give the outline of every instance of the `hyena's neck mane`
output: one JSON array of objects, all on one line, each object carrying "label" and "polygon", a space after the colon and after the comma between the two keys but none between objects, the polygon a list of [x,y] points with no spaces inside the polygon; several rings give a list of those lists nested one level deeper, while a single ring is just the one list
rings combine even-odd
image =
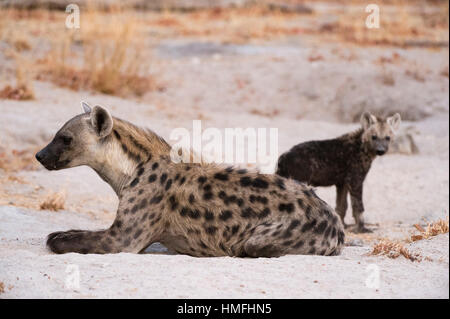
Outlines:
[{"label": "hyena's neck mane", "polygon": [[150,130],[141,128],[126,121],[117,118],[113,118],[113,127],[112,132],[109,137],[105,140],[105,146],[101,155],[99,155],[100,161],[93,167],[103,180],[105,180],[114,190],[119,197],[123,188],[131,179],[139,165],[147,162],[153,158],[157,158],[163,155],[169,156],[171,147],[165,140]]},{"label": "hyena's neck mane", "polygon": [[121,119],[113,118],[114,122],[112,136],[120,145],[124,154],[138,165],[143,162],[147,162],[152,157],[157,157],[161,155],[168,155],[171,148],[169,144],[161,137],[149,129],[144,129]]}]

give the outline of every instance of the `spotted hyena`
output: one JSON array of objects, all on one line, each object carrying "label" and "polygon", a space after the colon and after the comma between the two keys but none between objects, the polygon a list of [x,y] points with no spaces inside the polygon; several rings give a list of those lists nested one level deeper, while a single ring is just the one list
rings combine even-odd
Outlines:
[{"label": "spotted hyena", "polygon": [[89,165],[113,188],[120,200],[116,218],[108,229],[99,231],[75,230],[53,233],[48,236],[47,245],[54,253],[97,253],[140,252],[153,242],[160,242],[173,251],[194,256],[230,256],[269,257],[287,254],[303,254],[336,255],[340,253],[344,242],[343,226],[337,214],[306,185],[274,175],[265,175],[241,169],[210,164],[174,163],[169,157],[171,146],[154,133],[114,117],[103,107],[84,105],[85,112],[71,119],[57,132],[54,139],[35,156],[48,170],[56,170],[83,165]]},{"label": "spotted hyena", "polygon": [[398,128],[402,119],[398,113],[386,119],[378,118],[366,112],[361,117],[362,128],[355,132],[344,135],[335,139],[307,142],[296,145],[289,151],[281,155],[278,162],[277,174],[284,177],[291,178],[316,186],[330,186],[335,185],[337,189],[336,210],[343,222],[347,208],[347,196],[350,192],[353,214],[356,223],[355,232],[370,232],[364,225],[363,213],[364,209],[362,198],[363,194],[363,183],[373,161],[377,155],[382,156],[388,151],[389,145],[394,133]]}]

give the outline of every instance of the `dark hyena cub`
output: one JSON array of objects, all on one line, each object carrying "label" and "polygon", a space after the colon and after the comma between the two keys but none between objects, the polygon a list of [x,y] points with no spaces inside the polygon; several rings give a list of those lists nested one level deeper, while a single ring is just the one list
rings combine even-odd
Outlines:
[{"label": "dark hyena cub", "polygon": [[335,185],[337,189],[336,210],[343,222],[347,208],[347,194],[350,193],[352,204],[353,215],[356,223],[356,232],[370,232],[364,225],[363,213],[364,209],[362,198],[363,194],[363,183],[373,161],[377,155],[384,155],[388,150],[389,145],[394,133],[399,127],[401,120],[399,113],[385,120],[374,116],[366,112],[361,117],[362,128],[355,132],[344,135],[335,139],[307,142],[296,145],[289,151],[281,155],[278,162],[277,175],[295,179],[316,186],[330,186]]},{"label": "dark hyena cub", "polygon": [[35,156],[49,171],[83,165],[91,166],[116,192],[120,200],[115,220],[109,229],[98,231],[74,230],[50,234],[47,241],[48,248],[57,253],[75,252],[82,253],[97,253],[140,252],[153,242],[160,242],[173,251],[194,256],[234,256],[269,257],[289,254],[338,255],[344,244],[343,226],[338,215],[307,186],[275,175],[265,175],[234,168],[208,164],[174,163],[169,156],[171,148],[163,139],[149,130],[142,129],[122,120],[112,117],[106,109],[97,106],[92,109],[85,105],[85,113],[77,116],[66,123],[57,133],[51,143]]}]

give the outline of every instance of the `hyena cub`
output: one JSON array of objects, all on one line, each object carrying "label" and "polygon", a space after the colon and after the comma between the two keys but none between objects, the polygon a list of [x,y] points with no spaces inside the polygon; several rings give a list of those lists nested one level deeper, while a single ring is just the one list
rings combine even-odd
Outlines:
[{"label": "hyena cub", "polygon": [[401,121],[399,113],[384,120],[366,112],[361,117],[362,128],[355,132],[344,135],[335,139],[307,142],[296,145],[289,151],[281,155],[278,161],[277,175],[302,181],[314,186],[330,186],[335,185],[337,189],[336,210],[343,222],[347,208],[347,196],[350,192],[353,214],[356,223],[355,232],[371,232],[364,225],[363,213],[364,209],[362,198],[363,194],[363,183],[373,161],[377,155],[384,155],[388,150],[390,142]]},{"label": "hyena cub", "polygon": [[89,165],[114,189],[120,200],[116,218],[108,229],[99,231],[75,230],[53,233],[48,236],[47,245],[54,253],[97,253],[140,252],[153,242],[160,242],[173,251],[194,256],[230,256],[269,257],[287,254],[305,254],[336,255],[340,253],[344,242],[343,226],[338,215],[307,186],[275,175],[264,175],[230,167],[207,164],[174,163],[169,156],[171,148],[162,138],[153,133],[111,116],[107,110],[99,106],[92,108],[84,104],[85,113],[72,118],[57,132],[52,142],[37,154],[36,158],[50,171],[83,165]]}]

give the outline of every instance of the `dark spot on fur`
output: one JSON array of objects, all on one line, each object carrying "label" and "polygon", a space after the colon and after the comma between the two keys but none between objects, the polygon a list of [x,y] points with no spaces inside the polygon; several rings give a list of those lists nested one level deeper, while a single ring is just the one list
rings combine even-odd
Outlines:
[{"label": "dark spot on fur", "polygon": [[275,182],[276,184],[281,190],[285,190],[286,189],[285,187],[284,180],[280,178],[276,178]]},{"label": "dark spot on fur", "polygon": [[176,209],[178,207],[178,203],[174,196],[175,195],[171,195],[169,198],[169,200],[170,206],[172,211]]},{"label": "dark spot on fur", "polygon": [[227,181],[228,179],[228,174],[220,173],[216,173],[214,176],[215,179],[223,181]]},{"label": "dark spot on fur", "polygon": [[113,132],[116,138],[120,141],[121,139],[121,137],[119,133],[115,130]]},{"label": "dark spot on fur", "polygon": [[204,184],[206,182],[207,178],[203,176],[200,176],[198,179],[199,184]]},{"label": "dark spot on fur", "polygon": [[315,219],[309,222],[304,224],[301,230],[303,232],[309,231],[310,230],[316,225],[317,221]]},{"label": "dark spot on fur", "polygon": [[132,187],[136,186],[139,182],[139,178],[137,177],[130,183],[130,187]]},{"label": "dark spot on fur", "polygon": [[206,221],[210,221],[214,220],[214,215],[211,211],[207,210],[206,212],[205,210],[204,217]]},{"label": "dark spot on fur", "polygon": [[241,211],[241,217],[246,218],[251,218],[256,216],[255,212],[249,207]]},{"label": "dark spot on fur", "polygon": [[263,179],[259,178],[255,178],[252,183],[252,186],[256,188],[267,189],[269,184],[268,183],[268,182]]},{"label": "dark spot on fur", "polygon": [[147,199],[143,199],[139,204],[139,209],[142,209],[146,207],[147,205]]},{"label": "dark spot on fur", "polygon": [[165,173],[163,173],[160,178],[160,183],[162,186],[165,182],[167,178],[167,174]]},{"label": "dark spot on fur", "polygon": [[137,239],[142,233],[142,229],[140,229],[137,231],[136,232],[133,237],[135,238],[133,239]]},{"label": "dark spot on fur", "polygon": [[140,168],[139,169],[137,173],[138,176],[141,176],[144,172],[144,168],[142,167]]},{"label": "dark spot on fur", "polygon": [[169,179],[166,184],[165,189],[166,191],[170,189],[172,185],[172,179]]},{"label": "dark spot on fur", "polygon": [[219,220],[220,219],[223,221],[225,221],[231,218],[232,218],[232,212],[228,210],[223,211],[219,216]]},{"label": "dark spot on fur", "polygon": [[214,235],[216,233],[217,229],[217,227],[213,226],[209,226],[205,228],[205,232],[209,235]]},{"label": "dark spot on fur", "polygon": [[310,246],[314,246],[316,244],[316,240],[315,239],[311,239],[309,243]]},{"label": "dark spot on fur", "polygon": [[185,207],[183,207],[180,211],[180,215],[184,217],[187,216],[188,212],[189,214],[189,209],[188,209]]},{"label": "dark spot on fur", "polygon": [[250,177],[246,176],[240,179],[240,185],[244,187],[246,187],[250,186],[252,182]]},{"label": "dark spot on fur", "polygon": [[159,167],[159,163],[157,162],[155,162],[152,166],[152,170],[154,170],[158,168]]},{"label": "dark spot on fur", "polygon": [[186,178],[184,177],[182,177],[179,182],[180,187],[182,185],[183,185],[186,180]]},{"label": "dark spot on fur", "polygon": [[246,169],[240,169],[236,171],[238,172],[236,173],[241,174],[245,174],[249,171]]},{"label": "dark spot on fur", "polygon": [[218,195],[219,198],[224,199],[228,196],[226,194],[224,191],[220,191]]},{"label": "dark spot on fur", "polygon": [[281,212],[288,212],[286,213],[291,214],[294,210],[295,209],[294,204],[290,203],[281,203],[279,206],[280,213]]},{"label": "dark spot on fur", "polygon": [[157,175],[155,174],[151,174],[148,179],[149,183],[154,183],[152,182],[156,181],[157,177]]},{"label": "dark spot on fur", "polygon": [[314,231],[317,234],[323,234],[328,224],[326,220],[325,220],[321,222],[317,225],[317,226]]},{"label": "dark spot on fur", "polygon": [[271,212],[269,208],[265,207],[267,208],[264,208],[262,212],[260,213],[258,217],[260,218],[264,218],[268,216],[268,214],[269,216]]},{"label": "dark spot on fur", "polygon": [[200,212],[197,210],[189,210],[188,215],[190,218],[195,219],[199,219],[200,217]]},{"label": "dark spot on fur", "polygon": [[189,199],[188,199],[190,204],[193,204],[195,201],[195,196],[192,194],[189,195]]},{"label": "dark spot on fur", "polygon": [[240,226],[238,225],[234,225],[231,230],[232,235],[235,235],[239,230]]},{"label": "dark spot on fur", "polygon": [[203,194],[203,199],[206,200],[211,200],[213,197],[213,193],[211,192],[207,192]]},{"label": "dark spot on fur", "polygon": [[163,196],[161,195],[157,195],[159,196],[155,196],[151,199],[150,204],[156,204],[160,203],[163,198]]},{"label": "dark spot on fur", "polygon": [[302,247],[304,245],[304,241],[301,240],[297,242],[294,246],[294,248],[297,248],[295,249]]}]

